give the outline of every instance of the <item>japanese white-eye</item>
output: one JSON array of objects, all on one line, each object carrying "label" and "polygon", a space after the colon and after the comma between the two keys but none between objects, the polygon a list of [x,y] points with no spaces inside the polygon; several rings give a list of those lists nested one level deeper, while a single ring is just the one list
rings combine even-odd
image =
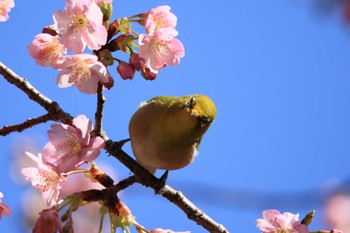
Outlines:
[{"label": "japanese white-eye", "polygon": [[216,107],[212,100],[207,96],[198,94],[180,97],[168,96],[160,96],[153,98],[146,102],[142,103],[131,119],[129,125],[129,131],[132,150],[138,162],[152,173],[155,173],[156,169],[173,170],[179,169],[186,166],[192,162],[196,154],[203,135],[207,130],[216,117]]}]

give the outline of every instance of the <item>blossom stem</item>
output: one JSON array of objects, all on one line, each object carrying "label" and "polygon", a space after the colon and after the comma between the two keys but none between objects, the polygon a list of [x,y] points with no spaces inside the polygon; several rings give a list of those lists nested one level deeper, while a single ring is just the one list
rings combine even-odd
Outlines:
[{"label": "blossom stem", "polygon": [[57,212],[59,212],[65,207],[68,205],[70,205],[73,201],[73,200],[71,197],[68,201],[64,202],[58,207]]},{"label": "blossom stem", "polygon": [[100,222],[99,226],[98,233],[102,233],[103,227],[104,218],[105,214],[101,214]]},{"label": "blossom stem", "polygon": [[76,170],[70,171],[66,173],[62,173],[63,176],[68,176],[74,174],[80,173],[84,173],[88,171],[87,169],[78,169]]},{"label": "blossom stem", "polygon": [[[132,34],[133,32],[138,38],[139,34],[139,33],[131,29]],[[135,41],[137,39],[136,37]]]},{"label": "blossom stem", "polygon": [[[134,220],[134,225],[139,233],[140,232],[151,233],[147,230],[137,222]],[[141,230],[143,231],[140,231]]]}]

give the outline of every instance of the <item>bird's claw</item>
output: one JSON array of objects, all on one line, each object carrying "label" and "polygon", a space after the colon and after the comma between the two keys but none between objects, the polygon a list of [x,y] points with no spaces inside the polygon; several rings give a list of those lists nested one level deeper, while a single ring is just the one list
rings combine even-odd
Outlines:
[{"label": "bird's claw", "polygon": [[129,137],[128,139],[125,139],[118,141],[112,143],[111,148],[112,150],[117,151],[121,149],[126,142],[130,141]]},{"label": "bird's claw", "polygon": [[166,170],[163,175],[159,178],[154,189],[155,190],[155,194],[159,194],[161,189],[166,185],[166,183],[168,176],[169,171],[167,170]]}]

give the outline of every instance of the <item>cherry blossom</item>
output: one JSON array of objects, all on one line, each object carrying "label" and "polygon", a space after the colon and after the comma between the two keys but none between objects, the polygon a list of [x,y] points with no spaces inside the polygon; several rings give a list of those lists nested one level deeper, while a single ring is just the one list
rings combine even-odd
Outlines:
[{"label": "cherry blossom", "polygon": [[265,233],[281,233],[279,232],[288,233],[309,233],[309,230],[307,226],[302,224],[301,223],[298,218],[300,214],[294,214],[287,212],[286,212],[282,214],[278,211],[276,210],[266,210],[262,212],[263,218],[264,219],[257,219],[256,222],[256,227],[261,230]]},{"label": "cherry blossom", "polygon": [[184,57],[185,54],[183,44],[179,40],[175,38],[178,33],[175,29],[171,28],[162,28],[148,35],[144,34],[139,34],[139,53],[141,57],[145,60],[146,65],[150,70],[151,72],[156,73],[160,70],[165,66],[171,66],[176,65],[180,63],[180,58]]},{"label": "cherry blossom", "polygon": [[103,15],[99,7],[95,1],[87,0],[67,0],[65,7],[65,11],[63,13],[60,9],[54,13],[54,17],[55,25],[59,34],[62,36],[62,42],[69,50],[73,50],[74,53],[82,53],[86,47],[92,50],[98,49],[106,43],[107,37],[107,31],[103,24]]},{"label": "cherry blossom", "polygon": [[42,33],[38,35],[37,35],[30,45],[29,44],[28,48],[31,58],[32,56],[35,60],[36,58],[36,63],[37,65],[46,66],[52,66],[57,69],[59,69],[63,62],[64,61],[63,54],[66,53],[66,49],[64,47],[60,42],[58,36],[53,36],[47,33]]},{"label": "cherry blossom", "polygon": [[49,163],[57,163],[58,172],[69,172],[84,163],[92,161],[97,158],[100,153],[100,149],[104,147],[104,140],[100,137],[91,137],[90,133],[93,129],[92,121],[84,115],[80,115],[73,119],[73,126],[62,124],[52,124],[48,134],[50,141],[45,146],[42,153]]},{"label": "cherry blossom", "polygon": [[11,212],[10,208],[6,205],[3,203],[2,202],[1,197],[2,199],[4,197],[3,193],[0,192],[0,220],[2,217],[2,215],[9,216],[10,216]]},{"label": "cherry blossom", "polygon": [[171,8],[168,6],[159,6],[155,8],[152,8],[148,13],[146,18],[145,19],[145,26],[146,30],[148,33],[152,33],[162,28],[175,28],[177,23],[177,17],[172,13],[170,11]]},{"label": "cherry blossom", "polygon": [[34,233],[55,233],[58,231],[61,233],[63,232],[62,225],[62,224],[54,207],[49,209],[42,210],[39,214],[40,216],[37,220],[34,227],[33,232]]},{"label": "cherry blossom", "polygon": [[48,206],[53,206],[58,204],[60,191],[63,180],[57,171],[57,167],[52,164],[49,164],[42,156],[40,153],[36,156],[29,152],[25,152],[31,159],[37,163],[37,167],[28,167],[22,169],[22,174],[25,176],[26,180],[31,181],[32,185],[37,188],[41,191],[42,197],[44,204]]},{"label": "cherry blossom", "polygon": [[152,233],[190,233],[190,231],[182,232],[175,232],[171,230],[167,229],[165,230],[160,228],[156,228],[158,229],[155,229],[149,232]]},{"label": "cherry blossom", "polygon": [[98,82],[107,83],[110,81],[110,76],[106,68],[102,63],[98,61],[96,55],[86,54],[75,54],[67,57],[62,67],[64,67],[58,75],[57,80],[57,85],[62,88],[69,87],[75,84],[79,90],[84,93],[89,94],[94,94],[97,90]]},{"label": "cherry blossom", "polygon": [[7,21],[9,17],[8,14],[15,5],[14,0],[0,0],[0,22],[2,22]]}]

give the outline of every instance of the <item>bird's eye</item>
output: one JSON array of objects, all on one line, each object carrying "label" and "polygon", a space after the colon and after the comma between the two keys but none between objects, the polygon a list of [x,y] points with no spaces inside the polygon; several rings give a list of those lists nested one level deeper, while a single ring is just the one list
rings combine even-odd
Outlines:
[{"label": "bird's eye", "polygon": [[201,116],[200,121],[201,127],[205,127],[207,125],[211,123],[211,119],[210,118],[202,117]]},{"label": "bird's eye", "polygon": [[185,107],[189,107],[192,108],[194,106],[196,99],[195,97],[191,97],[191,99],[185,103]]}]

